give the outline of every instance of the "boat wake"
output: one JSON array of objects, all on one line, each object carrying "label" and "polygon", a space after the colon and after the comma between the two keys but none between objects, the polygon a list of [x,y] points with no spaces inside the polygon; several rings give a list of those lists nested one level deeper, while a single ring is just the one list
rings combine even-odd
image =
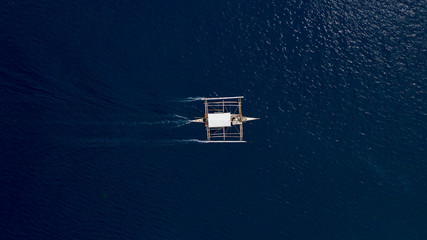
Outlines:
[{"label": "boat wake", "polygon": [[152,126],[165,127],[178,128],[186,125],[191,123],[191,121],[189,120],[162,120],[158,121],[148,121],[128,122],[120,122],[116,123],[119,124],[123,126]]},{"label": "boat wake", "polygon": [[172,101],[175,102],[185,103],[199,101],[205,99],[202,97],[186,97],[188,98],[179,99]]},{"label": "boat wake", "polygon": [[200,144],[207,143],[207,141],[195,139],[168,139],[146,140],[131,138],[82,138],[77,141],[73,138],[73,143],[81,146],[92,148],[91,147],[99,148],[97,147],[110,147],[129,146],[133,146],[131,145],[138,146],[172,146],[179,145],[196,144]]},{"label": "boat wake", "polygon": [[173,142],[178,143],[186,144],[195,143],[207,143],[207,141],[206,140],[192,139],[181,139],[177,140],[173,140]]},{"label": "boat wake", "polygon": [[156,121],[148,121],[134,122],[138,125],[147,126],[152,126],[165,127],[178,128],[189,124],[192,122],[188,118],[175,114],[173,116],[174,119],[168,119]]},{"label": "boat wake", "polygon": [[152,144],[163,145],[167,145],[165,146],[172,145],[191,144],[200,144],[207,143],[207,141],[196,139],[172,139],[170,140],[158,140],[151,141]]},{"label": "boat wake", "polygon": [[91,122],[87,122],[83,123],[83,125],[90,126],[119,126],[130,127],[135,126],[158,127],[173,128],[177,128],[190,124],[191,122],[188,118],[175,114],[173,116],[168,119],[160,120],[155,120],[149,121],[151,120],[139,121],[119,121]]}]

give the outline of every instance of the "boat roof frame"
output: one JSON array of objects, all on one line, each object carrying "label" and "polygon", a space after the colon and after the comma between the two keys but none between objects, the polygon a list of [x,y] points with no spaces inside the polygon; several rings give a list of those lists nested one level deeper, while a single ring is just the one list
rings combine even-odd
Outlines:
[{"label": "boat roof frame", "polygon": [[244,96],[239,96],[235,97],[228,97],[206,98],[201,98],[204,102],[205,108],[206,127],[207,135],[207,141],[212,143],[217,142],[247,142],[243,140],[243,124],[236,125],[232,125],[229,127],[209,127],[208,120],[208,114],[217,113],[230,113],[232,117],[237,116],[242,117],[241,100]]}]

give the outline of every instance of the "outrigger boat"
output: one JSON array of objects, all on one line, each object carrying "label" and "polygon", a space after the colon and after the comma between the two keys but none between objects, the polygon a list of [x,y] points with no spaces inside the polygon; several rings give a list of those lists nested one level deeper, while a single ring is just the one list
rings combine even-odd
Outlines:
[{"label": "outrigger boat", "polygon": [[259,118],[246,117],[242,115],[241,102],[242,96],[235,97],[202,98],[205,106],[205,116],[191,121],[197,123],[205,123],[207,134],[207,142],[212,143],[244,143],[247,141],[243,141],[243,123],[254,120],[258,120]]}]

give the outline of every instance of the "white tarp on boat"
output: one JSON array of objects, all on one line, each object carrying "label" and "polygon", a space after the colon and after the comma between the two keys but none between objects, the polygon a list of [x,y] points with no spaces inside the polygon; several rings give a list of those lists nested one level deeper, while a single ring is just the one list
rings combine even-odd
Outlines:
[{"label": "white tarp on boat", "polygon": [[213,114],[208,114],[208,126],[209,128],[216,127],[230,127],[231,125],[231,114],[229,113],[211,113]]}]

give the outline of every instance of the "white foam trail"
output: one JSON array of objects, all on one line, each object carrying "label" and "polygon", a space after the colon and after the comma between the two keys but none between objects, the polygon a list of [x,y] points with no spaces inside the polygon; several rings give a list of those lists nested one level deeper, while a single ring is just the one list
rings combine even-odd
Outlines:
[{"label": "white foam trail", "polygon": [[148,126],[167,127],[178,128],[187,125],[191,123],[191,121],[185,117],[177,115],[173,115],[177,118],[181,118],[180,119],[172,120],[168,120],[146,121],[125,121],[103,122],[92,122],[82,123],[85,125],[106,126],[110,125],[121,126]]},{"label": "white foam trail", "polygon": [[191,122],[190,120],[161,120],[159,121],[150,121],[132,122],[123,122],[119,123],[122,125],[129,126],[135,125],[148,126],[152,126],[179,127],[192,123]]},{"label": "white foam trail", "polygon": [[189,120],[182,120],[184,121],[180,121],[182,122],[175,126],[178,128],[189,124],[192,122]]},{"label": "white foam trail", "polygon": [[176,114],[175,115],[174,113],[173,118],[180,118],[176,120],[167,120],[151,121],[147,121],[135,122],[135,125],[144,125],[151,126],[168,127],[172,127],[177,128],[190,124],[191,122],[187,117]]},{"label": "white foam trail", "polygon": [[174,102],[183,102],[181,103],[192,102],[202,100],[205,98],[201,97],[187,97],[187,98],[175,100]]},{"label": "white foam trail", "polygon": [[72,141],[75,143],[79,143],[84,146],[87,147],[114,147],[126,145],[138,144],[138,145],[147,143],[147,141],[130,138],[90,138],[88,139],[80,139],[77,141]]},{"label": "white foam trail", "polygon": [[209,141],[194,139],[182,139],[180,140],[175,140],[176,142],[183,143],[206,143]]},{"label": "white foam trail", "polygon": [[176,118],[185,119],[185,120],[189,120],[187,117],[176,114],[172,115]]},{"label": "white foam trail", "polygon": [[84,139],[73,139],[73,143],[81,146],[88,147],[114,147],[134,145],[141,146],[172,146],[179,145],[196,144],[200,144],[207,143],[207,141],[200,140],[196,139],[165,139],[149,140],[151,139],[146,140],[131,138],[88,138]]},{"label": "white foam trail", "polygon": [[151,141],[149,140],[145,143],[148,145],[166,146],[170,146],[188,144],[198,144],[207,143],[207,141],[200,140],[196,139],[173,139],[169,140],[163,139],[165,140],[155,140]]}]

